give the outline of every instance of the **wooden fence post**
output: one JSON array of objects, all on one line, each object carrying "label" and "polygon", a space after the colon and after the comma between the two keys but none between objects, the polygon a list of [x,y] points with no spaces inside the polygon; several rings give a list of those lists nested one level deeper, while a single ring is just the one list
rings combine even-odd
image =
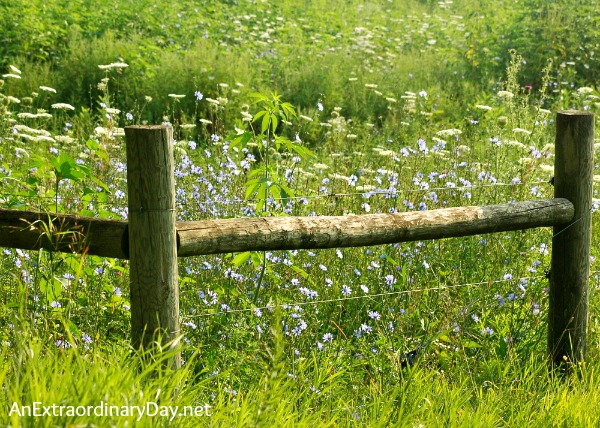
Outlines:
[{"label": "wooden fence post", "polygon": [[551,367],[565,367],[567,363],[577,363],[584,360],[586,352],[586,332],[588,324],[588,292],[590,261],[593,166],[594,115],[590,113],[570,110],[557,113],[556,130],[554,192],[555,198],[565,198],[573,203],[575,211],[573,221],[567,224],[555,226],[553,232],[549,298],[548,329],[548,351],[550,358]]},{"label": "wooden fence post", "polygon": [[[180,332],[179,323],[179,304],[174,176],[174,166],[172,142],[172,128],[163,126],[131,126],[125,128],[127,161],[129,258],[130,263],[131,311],[132,342],[135,349],[148,348],[159,336],[164,344],[178,340]],[[178,355],[172,365],[180,367],[180,359]]]}]

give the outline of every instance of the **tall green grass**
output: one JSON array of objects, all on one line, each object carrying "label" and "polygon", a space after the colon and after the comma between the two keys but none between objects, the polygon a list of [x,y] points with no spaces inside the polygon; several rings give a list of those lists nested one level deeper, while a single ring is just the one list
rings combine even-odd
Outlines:
[{"label": "tall green grass", "polygon": [[[23,342],[15,345],[10,352],[5,348],[2,354],[4,368],[0,378],[5,386],[0,397],[3,423],[9,426],[76,426],[97,425],[108,426],[267,426],[450,426],[568,426],[585,427],[598,425],[599,416],[595,409],[599,387],[597,368],[593,363],[581,369],[580,374],[567,380],[549,377],[544,361],[540,358],[507,361],[485,360],[481,362],[487,376],[485,381],[472,374],[468,363],[464,362],[450,372],[435,370],[431,367],[421,366],[375,376],[370,368],[358,364],[340,366],[334,358],[321,359],[315,353],[293,370],[276,347],[262,350],[263,373],[250,385],[235,394],[222,383],[221,374],[214,377],[215,387],[193,374],[187,365],[177,372],[165,371],[162,360],[150,363],[131,353],[126,345],[118,343],[84,351],[79,349],[53,350],[40,344],[35,334],[24,335]],[[130,410],[128,416],[96,416],[67,416],[70,406],[102,406],[105,413],[108,406],[142,406],[153,414],[167,406],[183,413],[185,406],[207,408],[207,416],[140,416],[137,410]],[[39,407],[55,405],[45,417],[16,416],[37,402]],[[281,346],[281,339],[274,333],[276,342]]]}]

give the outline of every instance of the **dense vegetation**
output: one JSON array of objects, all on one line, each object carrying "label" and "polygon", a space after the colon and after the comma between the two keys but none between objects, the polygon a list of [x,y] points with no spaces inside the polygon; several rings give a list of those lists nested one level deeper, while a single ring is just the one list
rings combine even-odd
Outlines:
[{"label": "dense vegetation", "polygon": [[[368,2],[349,0],[264,2],[240,0],[206,2],[22,0],[18,6],[0,5],[0,207],[127,219],[126,170],[123,129],[124,125],[168,123],[174,127],[178,218],[184,220],[265,215],[333,215],[410,211],[551,197],[554,154],[554,114],[564,108],[600,110],[598,2],[484,0]],[[133,353],[129,346],[128,266],[121,260],[71,254],[3,249],[0,258],[1,413],[3,423],[15,426],[111,425],[370,426],[597,426],[599,314],[597,265],[593,257],[590,296],[589,362],[578,369],[582,375],[564,381],[548,375],[545,359],[546,345],[547,278],[552,230],[537,230],[365,248],[232,254],[181,259],[179,266],[184,368],[175,374]],[[165,418],[59,416],[21,419],[10,408],[39,401],[47,405],[143,405],[150,401],[166,405],[211,405],[211,417]],[[60,228],[45,230],[49,236],[61,237]],[[407,353],[419,350],[415,365]],[[593,255],[598,256],[598,240],[594,236]]]}]

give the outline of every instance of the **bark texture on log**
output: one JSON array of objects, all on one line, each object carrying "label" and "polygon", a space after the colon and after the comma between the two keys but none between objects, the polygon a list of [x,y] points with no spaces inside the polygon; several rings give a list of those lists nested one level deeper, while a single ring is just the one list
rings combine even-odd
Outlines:
[{"label": "bark texture on log", "polygon": [[177,227],[179,241],[178,256],[182,257],[194,255],[263,250],[309,249],[366,246],[418,240],[437,239],[548,226],[570,221],[573,217],[573,205],[565,199],[551,199],[480,207],[474,206],[404,213],[318,217],[274,217],[207,220],[190,222],[178,222]]},{"label": "bark texture on log", "polygon": [[17,248],[28,250],[38,250],[42,248],[51,251],[58,251],[70,253],[84,253],[91,255],[119,258],[129,258],[122,246],[128,241],[124,237],[127,227],[127,222],[123,221],[85,217],[61,214],[45,213],[30,211],[9,210],[0,208],[0,247]]}]

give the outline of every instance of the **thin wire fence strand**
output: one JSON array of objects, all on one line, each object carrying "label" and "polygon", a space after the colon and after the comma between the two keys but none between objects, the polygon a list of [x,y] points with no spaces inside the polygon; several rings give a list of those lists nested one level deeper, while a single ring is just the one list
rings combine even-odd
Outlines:
[{"label": "thin wire fence strand", "polygon": [[[181,320],[203,318],[226,314],[250,312],[257,310],[271,310],[281,306],[283,308],[288,307],[312,305],[324,303],[330,303],[351,300],[355,300],[393,295],[424,292],[425,291],[439,291],[477,285],[488,285],[505,282],[514,282],[524,280],[547,279],[546,276],[541,275],[539,276],[526,277],[488,281],[484,281],[472,283],[460,284],[429,288],[410,290],[405,290],[393,292],[379,293],[369,295],[355,296],[336,299],[327,299],[319,301],[289,303],[243,309],[232,310],[209,313],[190,315],[184,315],[180,316]],[[64,311],[60,311],[63,315],[75,316],[80,315],[87,315],[98,312],[98,308],[95,307],[80,308]],[[117,313],[113,312],[99,311],[103,318],[118,319],[120,320],[128,318],[124,313]],[[592,270],[589,274],[589,278],[596,274],[600,274],[600,270]],[[50,311],[58,314],[59,311]]]},{"label": "thin wire fence strand", "polygon": [[207,312],[202,314],[189,315],[185,315],[180,318],[185,319],[194,319],[225,314],[249,312],[257,310],[270,310],[281,307],[291,307],[298,306],[317,305],[325,303],[329,303],[340,302],[390,296],[397,295],[419,293],[430,291],[440,291],[444,290],[485,285],[490,285],[498,283],[538,279],[547,279],[543,274],[539,276],[484,281],[471,283],[458,284],[418,289],[406,290],[378,293],[332,299],[328,299],[281,304],[270,305],[252,308],[228,310],[211,313]]},{"label": "thin wire fence strand", "polygon": [[[23,195],[11,193],[0,192],[0,196],[7,197],[12,197],[25,199],[30,200],[48,200],[53,202],[56,201],[56,196],[32,195]],[[104,205],[113,206],[121,208],[126,208],[127,206],[122,203],[112,202],[97,202],[98,205]],[[79,199],[81,198],[68,198],[72,200]],[[59,199],[65,199],[60,197],[59,197]],[[79,202],[83,202],[80,199]],[[86,203],[90,203],[87,200]]]},{"label": "thin wire fence strand", "polygon": [[582,220],[589,215],[591,215],[594,211],[594,207],[593,205],[588,209],[590,210],[585,211],[580,217],[570,223],[562,229],[553,235],[552,238],[554,238],[567,230],[571,227]]}]

